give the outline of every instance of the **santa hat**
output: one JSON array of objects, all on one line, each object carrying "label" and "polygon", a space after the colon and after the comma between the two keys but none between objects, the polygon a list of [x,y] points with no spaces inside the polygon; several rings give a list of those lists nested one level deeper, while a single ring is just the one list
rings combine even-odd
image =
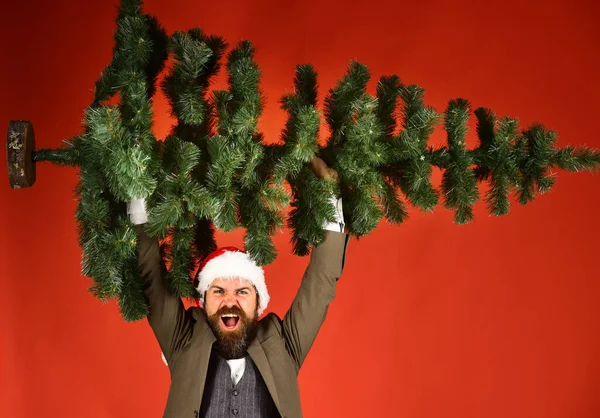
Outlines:
[{"label": "santa hat", "polygon": [[197,291],[201,294],[201,302],[203,305],[206,292],[214,280],[219,278],[224,279],[245,279],[251,282],[254,286],[257,292],[259,298],[258,315],[262,314],[266,308],[270,299],[264,277],[264,272],[262,268],[255,263],[247,253],[242,251],[235,247],[221,247],[208,255],[202,262],[199,267]]}]

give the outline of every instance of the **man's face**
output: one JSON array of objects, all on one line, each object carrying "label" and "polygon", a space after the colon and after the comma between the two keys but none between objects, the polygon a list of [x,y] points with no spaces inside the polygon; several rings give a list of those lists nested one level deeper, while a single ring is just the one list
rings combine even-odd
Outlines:
[{"label": "man's face", "polygon": [[227,359],[243,357],[248,345],[255,335],[258,320],[257,315],[258,300],[256,290],[250,281],[243,279],[215,279],[210,286],[206,293],[204,303],[207,320],[209,325],[217,339],[217,348],[222,356]]}]

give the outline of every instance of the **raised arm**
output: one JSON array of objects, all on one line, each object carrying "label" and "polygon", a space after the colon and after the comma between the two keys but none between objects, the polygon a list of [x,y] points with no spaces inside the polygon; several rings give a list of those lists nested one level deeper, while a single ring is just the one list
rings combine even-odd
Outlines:
[{"label": "raised arm", "polygon": [[169,289],[164,279],[166,270],[161,254],[158,241],[148,236],[143,225],[146,221],[144,205],[143,201],[131,201],[129,207],[130,218],[135,225],[138,238],[138,261],[140,274],[143,285],[144,294],[149,308],[148,321],[158,341],[165,358],[169,363],[174,352],[186,342],[191,336],[193,321],[188,315],[180,298],[176,297]]},{"label": "raised arm", "polygon": [[299,289],[290,308],[283,319],[282,330],[287,350],[296,364],[298,372],[312,345],[326,317],[329,305],[335,297],[336,291],[336,283],[341,275],[344,263],[346,249],[349,237],[345,233],[326,231],[326,237],[323,243],[312,250],[311,259],[303,278]]},{"label": "raised arm", "polygon": [[[337,217],[336,222],[325,226],[326,234],[324,242],[312,250],[310,262],[305,272],[299,289],[290,308],[283,319],[282,332],[288,352],[294,360],[298,372],[312,345],[326,317],[329,305],[334,299],[336,292],[336,284],[342,273],[349,236],[342,232],[344,229],[343,214],[341,206],[341,199],[332,198],[332,202],[336,205]],[[320,158],[313,158],[311,166],[316,175],[322,178],[337,178],[337,173],[331,169]]]}]

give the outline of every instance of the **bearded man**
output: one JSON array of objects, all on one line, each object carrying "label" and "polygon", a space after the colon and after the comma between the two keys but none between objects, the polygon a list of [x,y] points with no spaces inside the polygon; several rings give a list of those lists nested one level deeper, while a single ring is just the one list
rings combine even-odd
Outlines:
[{"label": "bearded man", "polygon": [[[171,384],[164,416],[168,418],[217,417],[269,418],[273,417],[294,418],[302,416],[297,375],[325,319],[328,307],[335,295],[336,283],[342,272],[348,239],[344,231],[341,199],[332,198],[337,210],[337,222],[323,226],[327,229],[324,242],[312,250],[310,262],[292,304],[283,319],[271,312],[259,320],[270,299],[265,282],[263,270],[246,253],[231,247],[218,249],[202,262],[198,278],[198,289],[203,307],[184,309],[182,301],[170,292],[164,280],[165,270],[158,243],[144,232],[143,225],[147,220],[143,201],[131,201],[128,211],[138,233],[139,266],[149,311],[148,321],[156,336],[170,370]],[[316,175],[321,178],[337,176],[321,159],[314,158],[310,165]]]}]

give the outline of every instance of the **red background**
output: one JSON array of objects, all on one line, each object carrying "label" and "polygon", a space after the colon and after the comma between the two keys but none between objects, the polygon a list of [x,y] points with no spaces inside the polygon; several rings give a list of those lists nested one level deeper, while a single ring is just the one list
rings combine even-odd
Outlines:
[{"label": "red background", "polygon": [[[430,216],[411,209],[411,219],[397,228],[382,223],[369,237],[351,242],[346,269],[328,318],[300,375],[303,408],[306,417],[596,417],[600,416],[600,322],[597,237],[600,231],[597,213],[599,176],[559,172],[556,188],[526,207],[514,205],[508,217],[489,217],[482,201],[475,206],[475,221],[465,227],[452,224],[452,213],[439,206]],[[441,112],[450,98],[467,97],[475,107],[488,106],[501,115],[519,116],[524,126],[539,120],[560,133],[560,144],[600,146],[597,121],[600,110],[599,6],[593,1],[496,2],[432,1],[403,2],[376,0],[354,4],[348,1],[248,1],[148,0],[144,10],[157,15],[169,32],[198,26],[231,42],[247,38],[255,44],[268,100],[261,126],[268,138],[276,138],[286,118],[276,102],[291,86],[295,64],[310,62],[318,68],[322,95],[342,76],[351,58],[367,63],[375,78],[392,72],[427,89],[426,101]],[[74,222],[76,170],[39,164],[36,186],[26,190],[9,189],[4,154],[0,171],[1,226],[0,255],[1,392],[0,417],[161,417],[169,384],[168,372],[146,320],[131,324],[121,321],[115,303],[103,305],[86,291],[92,281],[80,275],[80,255]],[[98,74],[112,57],[115,1],[89,2],[20,0],[3,4],[0,20],[1,70],[0,124],[6,126],[10,119],[30,119],[34,123],[38,147],[56,147],[64,139],[81,131],[80,122]],[[291,301],[308,260],[290,255],[289,233],[285,230],[274,238],[281,256],[266,269],[272,300],[270,308],[282,316]],[[156,101],[156,134],[163,138],[171,124],[164,98]],[[219,245],[241,245],[241,234],[219,235]],[[435,143],[444,141],[443,130],[437,129]]]}]

